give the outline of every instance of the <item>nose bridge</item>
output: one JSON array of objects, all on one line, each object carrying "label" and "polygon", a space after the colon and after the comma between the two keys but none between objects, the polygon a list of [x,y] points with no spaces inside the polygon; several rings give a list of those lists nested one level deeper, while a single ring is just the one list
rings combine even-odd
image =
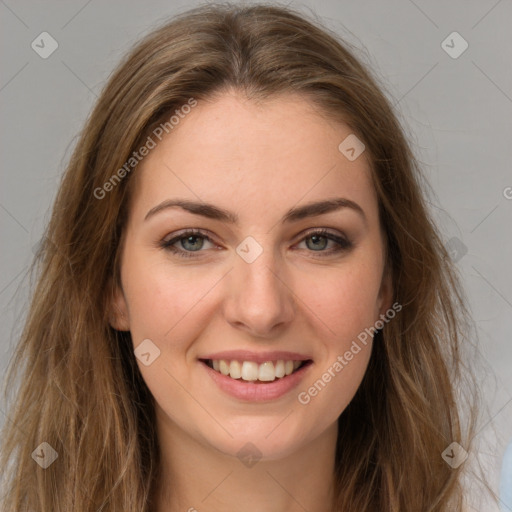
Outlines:
[{"label": "nose bridge", "polygon": [[247,237],[237,248],[237,256],[231,275],[227,313],[228,321],[238,325],[242,324],[254,334],[264,335],[272,331],[275,326],[288,323],[293,316],[293,295],[290,285],[286,283],[286,271],[279,255],[273,248],[271,242],[271,236],[257,238]]}]

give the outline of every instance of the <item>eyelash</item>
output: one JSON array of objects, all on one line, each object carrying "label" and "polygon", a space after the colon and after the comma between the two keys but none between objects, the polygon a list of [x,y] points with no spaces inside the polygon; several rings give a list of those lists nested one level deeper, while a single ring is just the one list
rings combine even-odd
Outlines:
[{"label": "eyelash", "polygon": [[[160,244],[161,248],[169,251],[182,258],[192,258],[199,257],[194,254],[195,253],[205,252],[201,250],[195,251],[186,251],[173,246],[175,243],[192,236],[200,237],[205,239],[213,244],[214,243],[210,237],[204,232],[198,229],[190,229],[167,241],[161,241]],[[318,229],[306,232],[299,243],[313,236],[318,236],[326,238],[337,243],[338,247],[323,251],[318,251],[320,257],[326,257],[351,249],[353,244],[345,238],[336,235],[324,229]],[[316,251],[309,251],[312,252],[318,252]]]}]

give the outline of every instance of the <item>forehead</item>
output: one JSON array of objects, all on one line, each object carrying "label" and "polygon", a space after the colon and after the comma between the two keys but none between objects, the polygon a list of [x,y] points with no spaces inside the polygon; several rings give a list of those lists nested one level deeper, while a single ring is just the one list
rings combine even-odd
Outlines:
[{"label": "forehead", "polygon": [[351,162],[337,148],[352,132],[347,124],[327,120],[314,105],[302,96],[290,94],[256,103],[237,93],[226,93],[208,101],[201,101],[185,115],[161,141],[154,137],[156,145],[138,166],[133,208],[147,210],[158,202],[173,198],[185,198],[213,203],[224,208],[247,214],[265,215],[275,210],[280,213],[297,204],[337,196],[344,196],[363,205],[370,217],[377,212],[376,198],[370,175],[370,165],[365,153]]}]

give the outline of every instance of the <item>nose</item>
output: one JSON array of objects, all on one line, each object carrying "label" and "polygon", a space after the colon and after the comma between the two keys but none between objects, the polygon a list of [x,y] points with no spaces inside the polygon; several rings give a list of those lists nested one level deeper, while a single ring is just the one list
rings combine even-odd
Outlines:
[{"label": "nose", "polygon": [[227,276],[225,292],[224,309],[225,318],[232,326],[245,331],[253,337],[270,338],[282,332],[291,322],[295,313],[295,296],[291,279],[282,261],[275,255],[271,249],[265,248],[256,260],[250,263],[237,255],[235,259],[234,267]]}]

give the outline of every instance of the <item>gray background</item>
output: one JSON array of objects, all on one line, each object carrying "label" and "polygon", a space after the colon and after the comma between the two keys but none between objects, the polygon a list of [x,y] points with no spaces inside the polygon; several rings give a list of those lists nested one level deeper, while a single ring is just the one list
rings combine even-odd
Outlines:
[{"label": "gray background", "polygon": [[[396,107],[435,193],[431,208],[458,263],[481,341],[479,359],[488,366],[491,379],[483,385],[488,407],[478,437],[490,445],[480,453],[496,494],[499,486],[499,469],[505,447],[512,437],[512,276],[510,271],[512,203],[511,140],[512,96],[512,2],[508,0],[455,1],[451,2],[416,0],[315,1],[289,3],[307,14],[311,8],[327,26],[361,49],[359,55],[380,78]],[[109,74],[132,43],[167,18],[199,2],[156,1],[134,2],[0,0],[1,52],[0,102],[2,135],[1,150],[0,230],[2,243],[0,284],[1,332],[0,345],[0,373],[4,374],[26,311],[28,284],[25,276],[48,215],[60,178],[79,132]],[[49,32],[60,47],[49,57],[43,60],[30,46],[43,31]],[[450,57],[440,44],[455,30],[469,43],[468,49],[457,58]],[[474,505],[476,510],[496,510],[490,505]],[[4,405],[0,403],[0,421],[5,421]],[[456,39],[452,45],[455,51],[462,47]]]}]

